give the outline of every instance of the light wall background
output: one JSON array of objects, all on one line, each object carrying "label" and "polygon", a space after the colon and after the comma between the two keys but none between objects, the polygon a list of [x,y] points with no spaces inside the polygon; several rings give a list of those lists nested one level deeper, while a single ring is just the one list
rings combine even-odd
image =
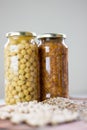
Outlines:
[{"label": "light wall background", "polygon": [[5,33],[9,32],[10,31],[32,31],[37,33],[38,34],[46,32],[50,32],[63,33],[67,35],[66,45],[67,44],[69,48],[69,85],[70,95],[72,96],[87,95],[87,0],[0,0],[0,98],[4,98],[4,54],[3,52],[4,46],[7,40],[5,37]]}]

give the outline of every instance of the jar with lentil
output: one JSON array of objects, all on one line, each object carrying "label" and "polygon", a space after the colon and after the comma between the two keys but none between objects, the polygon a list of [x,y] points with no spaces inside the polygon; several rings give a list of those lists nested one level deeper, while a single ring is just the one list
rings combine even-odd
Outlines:
[{"label": "jar with lentil", "polygon": [[4,51],[5,55],[5,98],[6,104],[14,104],[18,102],[21,102],[35,100],[39,100],[39,95],[40,97],[39,90],[39,68],[38,51],[38,47],[36,43],[34,41],[35,36],[36,38],[36,34],[28,32],[9,32],[11,33],[7,33],[6,35],[8,39],[7,43],[6,43]]},{"label": "jar with lentil", "polygon": [[63,97],[68,97],[68,47],[65,45],[64,40],[66,36],[62,34],[57,34],[49,33],[45,33],[47,34],[40,35],[37,37],[39,49],[40,65],[40,75],[41,91],[41,100],[44,100],[53,97],[58,97],[56,96]]}]

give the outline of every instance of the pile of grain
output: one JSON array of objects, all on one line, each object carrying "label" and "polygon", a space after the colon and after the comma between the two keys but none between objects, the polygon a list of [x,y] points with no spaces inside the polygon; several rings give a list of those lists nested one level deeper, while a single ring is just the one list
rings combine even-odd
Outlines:
[{"label": "pile of grain", "polygon": [[57,107],[59,106],[55,105],[51,105],[47,103],[40,102],[34,101],[30,101],[32,102],[19,103],[15,105],[11,105],[5,106],[1,108],[0,109],[0,119],[8,119],[12,121],[12,122],[17,124],[22,122],[26,123],[31,126],[41,126],[49,124],[54,125],[54,124],[58,124],[66,122],[70,122],[76,120],[77,120],[78,117],[78,113],[73,111],[71,111],[67,109],[61,109]]}]

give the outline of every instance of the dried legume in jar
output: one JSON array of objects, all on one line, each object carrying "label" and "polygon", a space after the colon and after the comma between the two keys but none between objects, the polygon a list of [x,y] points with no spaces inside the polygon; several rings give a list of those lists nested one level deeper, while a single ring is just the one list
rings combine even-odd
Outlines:
[{"label": "dried legume in jar", "polygon": [[33,39],[34,39],[36,35],[32,33],[26,32],[12,32],[7,34],[8,40],[7,44],[5,46],[5,81],[5,98],[6,104],[14,104],[18,102],[21,102],[35,100],[39,100],[40,93],[39,92],[39,66],[38,53],[38,49],[37,44],[35,44]]}]

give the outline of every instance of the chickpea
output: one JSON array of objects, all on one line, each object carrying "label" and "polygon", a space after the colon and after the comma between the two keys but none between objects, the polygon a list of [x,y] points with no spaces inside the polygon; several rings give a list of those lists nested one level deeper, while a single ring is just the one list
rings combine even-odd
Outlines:
[{"label": "chickpea", "polygon": [[19,66],[21,70],[25,68],[25,64],[20,64]]},{"label": "chickpea", "polygon": [[19,71],[19,75],[24,75],[26,73],[24,71],[20,69]]},{"label": "chickpea", "polygon": [[14,98],[10,98],[10,104],[15,104],[16,102]]},{"label": "chickpea", "polygon": [[24,82],[25,78],[23,75],[22,75],[19,75],[19,80],[23,80]]},{"label": "chickpea", "polygon": [[31,63],[30,62],[26,62],[26,67],[29,67],[30,69]]},{"label": "chickpea", "polygon": [[20,64],[25,64],[26,62],[26,58],[25,60],[24,58],[20,60]]},{"label": "chickpea", "polygon": [[9,93],[6,95],[10,98],[9,99],[13,98],[12,94],[10,93]]},{"label": "chickpea", "polygon": [[16,90],[17,92],[21,92],[22,90],[22,86],[16,86]]},{"label": "chickpea", "polygon": [[25,50],[27,51],[27,54],[31,56],[32,52],[32,50],[30,49]]},{"label": "chickpea", "polygon": [[31,76],[29,79],[30,82],[33,82],[34,80],[33,76],[32,78]]},{"label": "chickpea", "polygon": [[25,56],[20,54],[22,53],[18,53],[18,58],[21,59]]},{"label": "chickpea", "polygon": [[14,81],[10,84],[15,87],[17,84],[18,83]]},{"label": "chickpea", "polygon": [[30,101],[31,100],[31,96],[29,95],[28,95],[25,97],[26,101]]},{"label": "chickpea", "polygon": [[30,93],[26,90],[23,90],[24,95],[28,96],[27,95]]},{"label": "chickpea", "polygon": [[24,55],[26,54],[26,52],[24,48],[22,51],[21,49],[21,54]]},{"label": "chickpea", "polygon": [[34,61],[34,60],[31,56],[30,61],[32,64]]},{"label": "chickpea", "polygon": [[29,92],[32,92],[33,90],[33,89],[31,85],[28,89]]},{"label": "chickpea", "polygon": [[11,92],[16,88],[14,86],[10,86],[9,84],[8,90]]},{"label": "chickpea", "polygon": [[26,90],[28,89],[28,85],[27,87],[25,83],[24,85],[21,86],[21,91]]},{"label": "chickpea", "polygon": [[34,67],[32,65],[30,68],[30,71],[33,71],[34,69]]},{"label": "chickpea", "polygon": [[18,47],[19,50],[23,50],[25,47],[25,45],[21,44],[19,44]]},{"label": "chickpea", "polygon": [[30,57],[30,56],[26,54],[25,56],[24,54],[24,57],[27,61]]},{"label": "chickpea", "polygon": [[24,93],[22,91],[18,94],[19,98],[23,98],[24,97]]},{"label": "chickpea", "polygon": [[20,98],[17,98],[15,99],[17,104],[19,102],[21,101]]},{"label": "chickpea", "polygon": [[29,72],[29,68],[27,67],[23,70],[27,73]]},{"label": "chickpea", "polygon": [[30,74],[31,73],[26,73],[25,76],[25,78],[29,79],[31,77]]},{"label": "chickpea", "polygon": [[19,80],[18,83],[18,85],[22,85],[26,82],[25,81]]},{"label": "chickpea", "polygon": [[33,70],[30,74],[32,76],[36,75],[35,74]]},{"label": "chickpea", "polygon": [[7,96],[7,98],[5,100],[8,105],[10,101],[10,100]]},{"label": "chickpea", "polygon": [[18,94],[16,90],[13,90],[12,92],[12,96],[14,96]]},{"label": "chickpea", "polygon": [[[14,82],[16,82],[20,79],[17,77],[15,77],[13,78]],[[11,74],[9,78],[13,79],[10,77],[13,77]]]},{"label": "chickpea", "polygon": [[25,102],[26,101],[25,97],[21,98],[20,99],[21,102]]}]

